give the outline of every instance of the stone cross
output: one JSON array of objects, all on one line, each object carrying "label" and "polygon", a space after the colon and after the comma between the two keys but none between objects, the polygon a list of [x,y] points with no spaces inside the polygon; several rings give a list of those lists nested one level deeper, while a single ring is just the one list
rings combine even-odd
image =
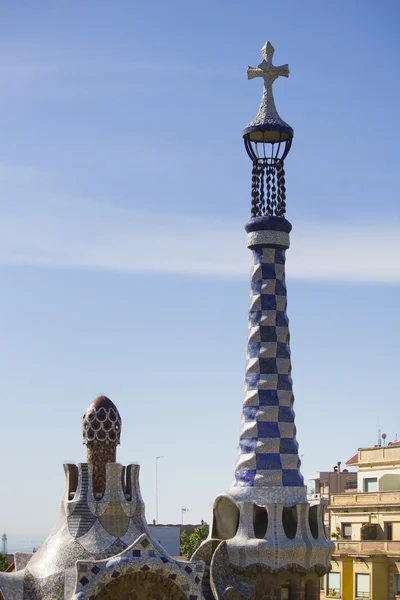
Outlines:
[{"label": "stone cross", "polygon": [[256,67],[248,67],[247,72],[248,80],[257,77],[263,77],[266,85],[272,85],[276,78],[280,76],[289,77],[289,68],[287,64],[277,67],[272,64],[272,60],[275,49],[268,41],[261,50],[264,60]]},{"label": "stone cross", "polygon": [[250,125],[275,124],[286,124],[282,121],[277,112],[273,96],[272,85],[279,76],[289,77],[289,69],[288,64],[280,66],[273,66],[272,61],[274,52],[274,48],[268,41],[262,48],[263,61],[256,67],[249,66],[247,70],[248,79],[252,79],[261,76],[264,80],[264,90],[262,102],[257,116]]}]

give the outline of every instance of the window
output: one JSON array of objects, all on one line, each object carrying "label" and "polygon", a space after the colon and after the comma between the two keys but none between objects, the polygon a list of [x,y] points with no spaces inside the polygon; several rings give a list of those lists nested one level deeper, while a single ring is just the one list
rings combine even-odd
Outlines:
[{"label": "window", "polygon": [[341,595],[340,577],[340,573],[336,572],[329,572],[327,575],[327,596],[330,597],[340,597]]},{"label": "window", "polygon": [[341,530],[342,539],[344,539],[351,540],[352,536],[352,530],[351,523],[342,523],[341,528],[342,532]]},{"label": "window", "polygon": [[281,588],[281,600],[290,600],[291,598],[291,586],[289,585],[283,585]]},{"label": "window", "polygon": [[384,529],[385,539],[389,541],[391,541],[393,538],[393,526],[392,522],[386,522],[384,525]]},{"label": "window", "polygon": [[400,595],[400,575],[395,575],[395,584],[394,589],[395,591],[395,595]]},{"label": "window", "polygon": [[356,582],[356,598],[370,598],[370,574],[355,574]]},{"label": "window", "polygon": [[363,481],[364,488],[364,492],[376,492],[378,491],[378,487],[377,478],[365,478]]}]

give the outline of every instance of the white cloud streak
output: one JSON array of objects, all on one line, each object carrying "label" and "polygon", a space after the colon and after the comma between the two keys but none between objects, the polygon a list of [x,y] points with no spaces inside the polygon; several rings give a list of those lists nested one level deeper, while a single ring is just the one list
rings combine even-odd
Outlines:
[{"label": "white cloud streak", "polygon": [[[153,213],[119,206],[114,203],[104,204],[85,198],[70,197],[54,190],[54,182],[30,169],[0,167],[0,264],[63,269],[82,269],[171,274],[200,277],[237,278],[249,273],[250,257],[245,248],[245,236],[242,223],[226,220],[198,219],[176,215]],[[338,223],[297,223],[292,234],[292,244],[287,267],[288,277],[303,280],[400,285],[400,223],[350,224]]]},{"label": "white cloud streak", "polygon": [[[101,76],[101,78],[113,76],[125,78],[135,73],[157,75],[165,75],[179,77],[211,77],[237,78],[237,74],[226,69],[208,68],[202,68],[196,65],[173,64],[139,61],[106,60],[99,62],[92,61],[87,63],[74,61],[69,62],[61,61],[50,63],[38,62],[34,63],[30,62],[14,63],[0,62],[0,81],[6,84],[24,84],[36,81],[42,82],[46,80],[52,81],[54,77],[61,78],[65,77],[69,80],[74,77]],[[59,78],[56,83],[59,84]]]}]

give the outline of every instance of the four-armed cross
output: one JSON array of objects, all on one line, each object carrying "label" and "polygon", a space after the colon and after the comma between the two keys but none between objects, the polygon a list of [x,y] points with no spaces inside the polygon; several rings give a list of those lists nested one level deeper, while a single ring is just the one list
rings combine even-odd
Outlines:
[{"label": "four-armed cross", "polygon": [[274,52],[274,48],[268,41],[263,47],[261,51],[264,59],[257,67],[248,67],[247,72],[248,80],[257,77],[263,77],[266,84],[272,84],[278,76],[289,77],[289,68],[287,64],[277,67],[272,65],[272,60]]},{"label": "four-armed cross", "polygon": [[272,59],[274,52],[274,48],[268,41],[262,48],[263,61],[256,67],[248,67],[247,72],[248,79],[262,77],[264,81],[264,88],[262,102],[258,113],[255,119],[245,128],[245,132],[250,128],[263,128],[266,130],[289,131],[293,137],[293,132],[289,125],[282,120],[277,112],[274,100],[272,86],[275,80],[280,76],[289,77],[289,69],[288,64],[276,67],[272,63]]}]

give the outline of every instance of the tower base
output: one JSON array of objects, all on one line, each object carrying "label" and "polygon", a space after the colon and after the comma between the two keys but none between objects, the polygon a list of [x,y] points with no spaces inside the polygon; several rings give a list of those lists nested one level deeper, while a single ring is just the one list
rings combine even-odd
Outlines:
[{"label": "tower base", "polygon": [[203,581],[203,595],[209,600],[313,600],[319,598],[319,578],[330,570],[330,558],[334,545],[325,535],[321,506],[311,506],[306,502],[289,505],[275,502],[259,503],[249,499],[242,501],[228,494],[219,496],[214,503],[212,525],[209,538],[201,545],[192,558],[203,561],[206,565],[205,575]]}]

